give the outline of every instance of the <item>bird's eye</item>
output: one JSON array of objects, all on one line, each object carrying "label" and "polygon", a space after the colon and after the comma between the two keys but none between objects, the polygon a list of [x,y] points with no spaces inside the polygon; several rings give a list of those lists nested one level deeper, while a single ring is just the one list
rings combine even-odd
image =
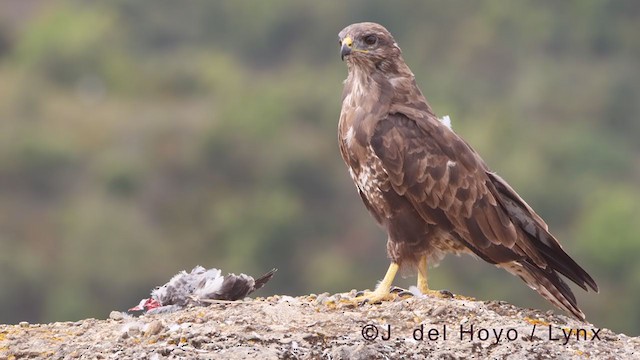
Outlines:
[{"label": "bird's eye", "polygon": [[377,38],[375,35],[369,35],[364,38],[364,43],[369,46],[371,46],[376,44],[378,39]]}]

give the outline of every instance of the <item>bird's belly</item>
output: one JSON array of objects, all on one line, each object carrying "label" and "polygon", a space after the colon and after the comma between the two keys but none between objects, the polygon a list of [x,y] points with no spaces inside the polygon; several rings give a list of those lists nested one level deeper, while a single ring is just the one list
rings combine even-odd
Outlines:
[{"label": "bird's belly", "polygon": [[[394,261],[409,266],[415,265],[422,256],[426,255],[429,266],[436,266],[443,260],[446,255],[451,254],[458,255],[471,253],[453,234],[438,228],[438,225],[428,225],[423,222],[426,233],[410,237],[398,236],[397,227],[394,230],[395,225],[390,227],[390,234],[387,245],[388,256]],[[402,232],[407,233],[406,228]]]},{"label": "bird's belly", "polygon": [[430,245],[427,251],[428,262],[430,266],[437,266],[447,254],[459,255],[464,254],[474,254],[450,233],[442,231],[436,235],[432,241],[430,241]]},{"label": "bird's belly", "polygon": [[363,162],[352,162],[363,164],[355,167],[350,165],[349,172],[351,177],[362,196],[368,209],[381,225],[385,227],[389,236],[387,248],[390,258],[399,263],[415,263],[421,255],[427,255],[430,265],[435,265],[443,259],[446,254],[452,253],[458,255],[469,251],[452,233],[437,224],[427,222],[416,210],[409,200],[393,190],[388,176],[380,161],[370,149]]}]

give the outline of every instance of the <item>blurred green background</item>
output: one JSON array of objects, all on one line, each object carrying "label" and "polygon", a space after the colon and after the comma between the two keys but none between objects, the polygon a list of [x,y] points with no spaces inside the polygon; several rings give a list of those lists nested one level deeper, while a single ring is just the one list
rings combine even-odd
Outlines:
[{"label": "blurred green background", "polygon": [[[110,310],[125,310],[180,270],[198,265],[257,275],[277,266],[278,274],[259,295],[335,292],[373,287],[386,271],[385,234],[376,226],[361,203],[337,149],[337,123],[346,65],[339,60],[337,34],[345,25],[361,21],[381,22],[394,34],[425,95],[440,116],[450,114],[454,129],[471,143],[493,169],[506,179],[544,217],[569,253],[591,273],[601,286],[601,294],[576,292],[588,319],[598,325],[638,336],[640,328],[640,1],[438,1],[434,2],[340,1],[35,1],[0,1],[0,323],[45,322],[107,316]],[[486,300],[502,299],[524,307],[552,308],[514,276],[467,256],[448,259],[431,273],[431,285]],[[410,276],[397,282],[406,287],[416,280]]]}]

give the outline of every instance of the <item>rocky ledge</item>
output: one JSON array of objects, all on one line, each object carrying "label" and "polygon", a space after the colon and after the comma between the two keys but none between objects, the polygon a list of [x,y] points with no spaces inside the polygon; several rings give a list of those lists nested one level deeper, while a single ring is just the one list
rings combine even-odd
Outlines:
[{"label": "rocky ledge", "polygon": [[352,293],[299,296],[274,296],[227,303],[214,303],[207,307],[195,307],[172,313],[134,317],[114,310],[106,320],[88,319],[75,322],[36,324],[0,325],[0,359],[241,359],[250,358],[273,359],[394,359],[405,358],[464,359],[468,358],[519,359],[640,359],[640,338],[626,336],[560,315],[516,307],[503,302],[481,302],[466,298],[412,297],[376,305],[354,306],[351,300],[356,294]]}]

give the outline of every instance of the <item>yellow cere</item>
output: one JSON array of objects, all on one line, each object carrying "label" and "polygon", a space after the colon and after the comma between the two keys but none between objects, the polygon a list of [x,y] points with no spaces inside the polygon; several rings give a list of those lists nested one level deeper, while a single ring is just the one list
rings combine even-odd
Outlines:
[{"label": "yellow cere", "polygon": [[341,45],[343,46],[347,45],[346,46],[352,49],[350,50],[356,52],[368,53],[370,51],[368,50],[359,49],[357,48],[352,46],[353,42],[353,39],[349,36],[347,36],[342,40]]}]

